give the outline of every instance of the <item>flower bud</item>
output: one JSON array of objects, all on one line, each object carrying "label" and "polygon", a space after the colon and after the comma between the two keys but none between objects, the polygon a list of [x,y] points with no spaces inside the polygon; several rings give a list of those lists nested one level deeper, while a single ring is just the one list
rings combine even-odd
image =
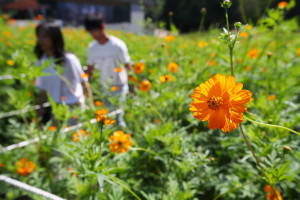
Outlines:
[{"label": "flower bud", "polygon": [[272,56],[272,52],[268,52],[267,55],[269,58]]},{"label": "flower bud", "polygon": [[211,162],[215,162],[215,158],[213,157],[211,157],[210,160]]},{"label": "flower bud", "polygon": [[230,7],[232,4],[230,0],[224,0],[222,4],[221,2],[221,6],[226,9],[230,8]]},{"label": "flower bud", "polygon": [[240,29],[242,26],[241,22],[235,22],[235,24],[234,25],[236,29]]},{"label": "flower bud", "polygon": [[283,147],[284,151],[289,152],[293,151],[292,150],[289,146],[285,146]]},{"label": "flower bud", "polygon": [[208,12],[207,11],[205,7],[203,7],[200,12],[201,12],[202,15],[204,15]]}]

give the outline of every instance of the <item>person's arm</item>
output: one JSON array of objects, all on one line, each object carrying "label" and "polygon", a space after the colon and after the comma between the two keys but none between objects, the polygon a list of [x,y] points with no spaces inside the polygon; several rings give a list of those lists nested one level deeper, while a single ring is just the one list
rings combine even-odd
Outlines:
[{"label": "person's arm", "polygon": [[86,75],[87,73],[90,79],[92,75],[94,70],[94,66],[92,65],[88,65],[88,69],[86,71]]},{"label": "person's arm", "polygon": [[82,82],[82,83],[84,91],[84,93],[88,95],[90,103],[90,104],[94,106],[94,104],[93,95],[91,90],[90,85],[87,81],[86,81]]},{"label": "person's arm", "polygon": [[46,103],[47,99],[47,92],[44,90],[40,90],[40,104],[39,102],[40,107],[37,112],[37,117],[42,119],[43,118],[44,110],[43,104]]}]

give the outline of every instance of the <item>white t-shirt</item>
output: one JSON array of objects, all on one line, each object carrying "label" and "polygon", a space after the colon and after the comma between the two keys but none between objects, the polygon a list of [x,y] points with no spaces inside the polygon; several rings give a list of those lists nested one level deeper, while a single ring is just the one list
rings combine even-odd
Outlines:
[{"label": "white t-shirt", "polygon": [[[126,44],[118,38],[113,36],[109,36],[109,40],[105,44],[101,44],[95,40],[89,44],[88,51],[87,61],[88,65],[94,66],[100,73],[100,84],[105,88],[109,86],[116,85],[121,85],[128,84],[128,78],[126,70],[124,64],[130,63],[130,58]],[[121,72],[115,72],[114,69],[119,67],[123,69]]]},{"label": "white t-shirt", "polygon": [[[64,76],[64,80],[58,76],[58,72],[57,72],[55,63],[53,58],[49,59],[47,57],[45,54],[42,57],[38,62],[38,66],[42,66],[45,61],[50,59],[51,64],[46,68],[42,71],[48,75],[38,77],[36,80],[36,85],[41,89],[47,91],[53,100],[57,103],[65,102],[66,104],[70,104],[79,103],[84,104],[84,96],[82,87],[81,82],[88,81],[87,78],[81,78],[81,75],[84,74],[79,59],[75,55],[70,53],[65,53],[65,63],[63,67],[64,73],[59,76]],[[63,96],[64,100],[61,100]]]}]

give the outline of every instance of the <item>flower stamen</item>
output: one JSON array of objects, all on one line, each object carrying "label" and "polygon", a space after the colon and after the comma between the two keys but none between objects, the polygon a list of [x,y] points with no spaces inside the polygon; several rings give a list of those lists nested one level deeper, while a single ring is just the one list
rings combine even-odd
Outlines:
[{"label": "flower stamen", "polygon": [[207,102],[209,108],[213,110],[216,110],[223,105],[223,99],[222,97],[218,97],[212,96],[212,98],[211,96]]}]

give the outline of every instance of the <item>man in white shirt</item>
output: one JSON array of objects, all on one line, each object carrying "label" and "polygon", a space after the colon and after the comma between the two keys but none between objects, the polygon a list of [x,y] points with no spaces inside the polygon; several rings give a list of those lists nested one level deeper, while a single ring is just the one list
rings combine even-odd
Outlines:
[{"label": "man in white shirt", "polygon": [[[130,58],[126,44],[123,41],[116,37],[109,35],[106,33],[102,15],[99,13],[97,14],[90,14],[85,17],[84,22],[85,27],[88,32],[92,35],[95,40],[90,43],[88,49],[88,54],[87,58],[88,66],[87,74],[88,74],[90,78],[95,68],[100,71],[100,84],[102,87],[102,91],[107,95],[111,90],[113,95],[119,95],[119,104],[125,103],[126,95],[129,91],[127,69],[132,73],[134,73],[130,64]],[[117,121],[120,126],[125,127],[127,126],[123,119],[123,112],[117,116]],[[111,110],[115,110],[114,105],[106,100],[104,100],[111,108]]]}]

